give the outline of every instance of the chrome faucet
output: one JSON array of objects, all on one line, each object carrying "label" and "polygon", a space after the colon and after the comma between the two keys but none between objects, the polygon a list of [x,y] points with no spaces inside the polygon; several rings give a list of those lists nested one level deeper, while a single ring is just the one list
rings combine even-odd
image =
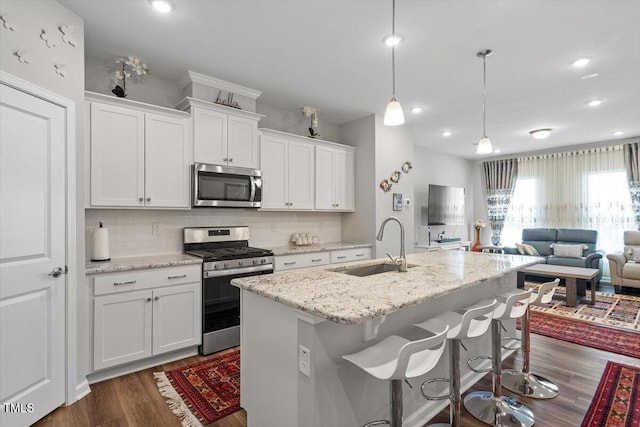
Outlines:
[{"label": "chrome faucet", "polygon": [[397,222],[400,227],[401,237],[401,241],[400,256],[397,258],[392,257],[388,252],[387,255],[391,260],[394,264],[398,266],[398,272],[407,272],[407,266],[405,248],[405,231],[404,226],[400,219],[396,217],[392,216],[383,221],[379,229],[376,239],[379,241],[383,241],[383,235],[385,226],[388,222],[392,220]]}]

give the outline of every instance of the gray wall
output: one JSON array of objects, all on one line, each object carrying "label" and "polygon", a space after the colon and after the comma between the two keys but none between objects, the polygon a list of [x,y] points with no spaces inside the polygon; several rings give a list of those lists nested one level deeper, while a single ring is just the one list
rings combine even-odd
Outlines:
[{"label": "gray wall", "polygon": [[[85,147],[84,128],[85,128],[83,103],[84,97],[84,24],[83,20],[58,2],[45,0],[20,1],[4,0],[0,3],[0,14],[13,16],[16,27],[15,32],[0,27],[0,69],[70,99],[76,103],[76,179],[77,193],[69,197],[75,197],[77,222],[76,237],[77,254],[68,254],[76,259],[78,271],[71,273],[75,274],[78,297],[78,319],[82,319],[88,307],[79,301],[85,301],[80,295],[87,292],[84,274],[85,253],[84,226],[84,153]],[[74,47],[62,42],[61,33],[58,29],[59,25],[76,26],[72,35],[78,44]],[[26,49],[30,58],[30,64],[20,63],[14,53],[17,49]],[[78,322],[78,353],[87,350],[80,331],[89,326]],[[57,45],[49,49],[39,35],[44,28]],[[78,370],[78,381],[83,380],[87,367],[79,359]],[[55,73],[54,64],[66,64],[65,78]]]},{"label": "gray wall", "polygon": [[420,217],[421,205],[427,206],[429,184],[452,186],[465,188],[465,226],[433,226],[431,236],[432,240],[436,239],[439,232],[445,231],[447,237],[459,237],[463,240],[473,240],[474,236],[471,232],[473,221],[480,218],[474,217],[474,210],[476,206],[476,201],[474,196],[479,188],[476,183],[479,177],[475,170],[478,166],[475,162],[454,156],[437,152],[424,147],[416,146],[414,150],[414,162],[413,166],[415,197],[413,206],[415,217],[414,239],[423,245],[429,241],[426,226],[421,226]]}]

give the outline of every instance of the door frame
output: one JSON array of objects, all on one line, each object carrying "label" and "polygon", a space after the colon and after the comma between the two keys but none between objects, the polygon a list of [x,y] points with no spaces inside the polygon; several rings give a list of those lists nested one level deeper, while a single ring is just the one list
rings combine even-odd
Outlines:
[{"label": "door frame", "polygon": [[[65,375],[65,404],[69,405],[77,400],[76,376],[77,372],[77,323],[76,290],[77,282],[80,273],[84,274],[84,267],[77,262],[77,248],[76,241],[77,233],[76,196],[76,105],[74,101],[4,71],[0,69],[0,82],[6,85],[23,92],[64,108],[65,112],[66,186],[66,222],[65,263],[69,273],[65,275]],[[82,272],[77,268],[82,267]]]}]

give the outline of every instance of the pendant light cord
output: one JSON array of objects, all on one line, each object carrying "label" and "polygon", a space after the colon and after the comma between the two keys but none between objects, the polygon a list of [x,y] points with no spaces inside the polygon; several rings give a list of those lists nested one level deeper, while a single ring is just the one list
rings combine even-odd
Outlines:
[{"label": "pendant light cord", "polygon": [[395,46],[396,42],[395,31],[395,0],[392,0],[392,97],[395,101]]},{"label": "pendant light cord", "polygon": [[486,138],[486,52],[483,56],[483,138]]}]

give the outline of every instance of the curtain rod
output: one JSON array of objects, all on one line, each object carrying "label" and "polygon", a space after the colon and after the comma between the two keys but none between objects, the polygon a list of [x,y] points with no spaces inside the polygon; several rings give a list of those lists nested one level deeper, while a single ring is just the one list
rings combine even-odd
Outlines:
[{"label": "curtain rod", "polygon": [[542,159],[563,157],[584,154],[589,154],[603,152],[614,151],[618,151],[623,149],[624,145],[620,144],[621,145],[617,145],[601,147],[572,151],[553,153],[536,155],[532,156],[519,157],[518,160],[527,160]]}]

